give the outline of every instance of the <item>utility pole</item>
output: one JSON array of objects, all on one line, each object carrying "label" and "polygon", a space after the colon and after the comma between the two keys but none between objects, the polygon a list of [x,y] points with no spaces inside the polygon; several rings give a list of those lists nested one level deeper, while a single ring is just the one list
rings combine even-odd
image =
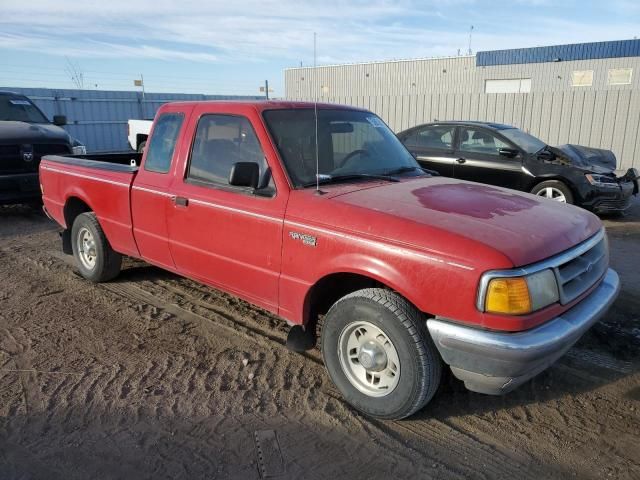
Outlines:
[{"label": "utility pole", "polygon": [[140,80],[134,79],[134,86],[142,87],[142,100],[146,99],[145,98],[145,92],[143,75],[141,73],[140,76]]},{"label": "utility pole", "polygon": [[[264,86],[260,86],[259,89],[260,92],[264,92],[265,94],[265,100],[269,100],[269,94],[270,90],[269,89],[269,85],[268,80],[265,80]],[[272,89],[271,92],[273,91]]]}]

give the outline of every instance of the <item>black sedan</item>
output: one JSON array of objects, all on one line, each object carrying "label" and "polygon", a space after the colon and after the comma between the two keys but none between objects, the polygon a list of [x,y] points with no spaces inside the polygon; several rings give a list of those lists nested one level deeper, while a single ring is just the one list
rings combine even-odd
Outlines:
[{"label": "black sedan", "polygon": [[559,201],[578,205],[598,213],[622,211],[629,207],[632,195],[638,194],[638,171],[630,168],[623,176],[616,177],[616,159],[613,152],[575,145],[549,146],[537,138],[515,127],[500,124],[483,122],[440,122],[417,126],[399,133],[398,137],[424,168],[437,171],[444,176],[468,180],[520,190]]}]

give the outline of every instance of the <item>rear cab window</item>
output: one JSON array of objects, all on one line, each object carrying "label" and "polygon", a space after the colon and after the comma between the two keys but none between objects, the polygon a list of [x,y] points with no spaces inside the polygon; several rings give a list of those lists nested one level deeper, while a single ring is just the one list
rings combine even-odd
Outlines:
[{"label": "rear cab window", "polygon": [[169,172],[178,137],[184,118],[184,114],[171,112],[163,114],[156,121],[147,150],[146,158],[144,164],[144,169],[147,171],[165,174]]}]

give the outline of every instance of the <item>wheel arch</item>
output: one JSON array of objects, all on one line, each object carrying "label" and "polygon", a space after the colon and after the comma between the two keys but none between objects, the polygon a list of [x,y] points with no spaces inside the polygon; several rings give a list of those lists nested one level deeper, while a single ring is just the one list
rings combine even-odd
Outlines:
[{"label": "wheel arch", "polygon": [[80,214],[94,211],[84,199],[74,195],[67,198],[63,210],[65,228],[62,234],[62,249],[65,254],[72,254],[71,237],[71,229],[75,220]]},{"label": "wheel arch", "polygon": [[562,183],[567,186],[573,195],[574,199],[579,198],[579,193],[574,184],[568,179],[560,175],[555,174],[551,174],[547,176],[537,176],[530,187],[529,192],[531,192],[539,185],[544,182],[549,181],[558,181]]},{"label": "wheel arch", "polygon": [[353,292],[367,288],[381,288],[393,291],[407,300],[419,309],[416,303],[412,301],[405,287],[389,281],[389,277],[384,277],[370,270],[342,269],[327,273],[318,279],[307,291],[303,302],[302,322],[306,329],[315,330],[319,318],[326,313],[333,304],[341,298]]}]

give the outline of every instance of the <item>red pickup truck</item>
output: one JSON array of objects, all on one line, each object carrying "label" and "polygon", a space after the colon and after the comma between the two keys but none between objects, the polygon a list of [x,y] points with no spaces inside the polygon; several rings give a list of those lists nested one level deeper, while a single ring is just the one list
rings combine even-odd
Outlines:
[{"label": "red pickup truck", "polygon": [[610,269],[607,239],[599,218],[581,209],[511,190],[436,176],[422,169],[385,124],[370,111],[343,106],[286,102],[185,102],[164,105],[157,114],[145,154],[118,154],[77,157],[46,156],[39,166],[45,211],[62,227],[63,250],[74,255],[81,274],[92,282],[109,281],[119,273],[124,254],[227,291],[280,316],[293,327],[290,334],[309,341],[319,331],[322,354],[330,377],[349,403],[367,414],[383,418],[405,418],[424,406],[436,392],[444,364],[472,391],[498,395],[513,389],[551,365],[608,309],[619,291],[618,275]]}]

